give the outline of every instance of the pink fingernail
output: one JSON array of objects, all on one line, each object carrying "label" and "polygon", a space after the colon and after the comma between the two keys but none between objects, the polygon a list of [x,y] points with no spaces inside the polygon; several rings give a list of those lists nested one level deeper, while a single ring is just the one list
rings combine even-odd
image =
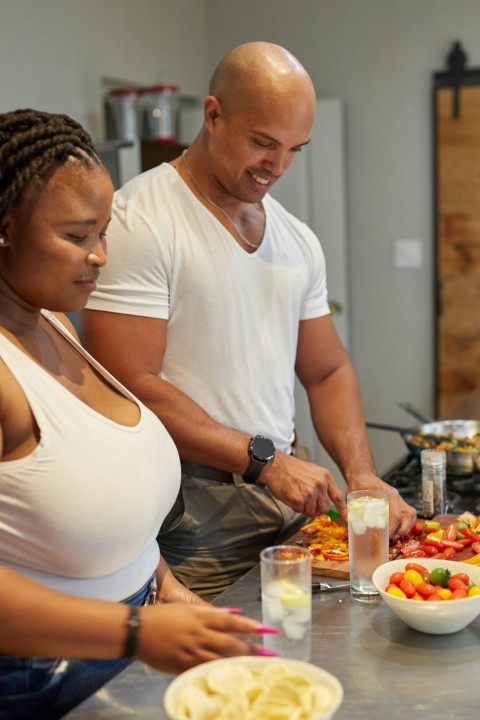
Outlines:
[{"label": "pink fingernail", "polygon": [[261,647],[260,646],[257,650],[257,655],[261,656],[270,657],[277,657],[279,656],[279,652],[267,648]]},{"label": "pink fingernail", "polygon": [[277,635],[281,633],[279,629],[268,626],[262,624],[258,624],[255,628],[255,632],[259,634],[268,634]]},{"label": "pink fingernail", "polygon": [[218,608],[218,609],[228,613],[231,614],[237,615],[242,613],[242,609],[237,607],[230,607],[226,606],[228,607],[222,607]]}]

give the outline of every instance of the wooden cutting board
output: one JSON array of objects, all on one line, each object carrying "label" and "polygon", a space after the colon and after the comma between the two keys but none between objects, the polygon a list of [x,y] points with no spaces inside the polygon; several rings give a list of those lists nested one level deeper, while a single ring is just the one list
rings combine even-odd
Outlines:
[{"label": "wooden cutting board", "polygon": [[[312,574],[343,579],[349,579],[349,561],[340,561],[322,560],[312,559]],[[290,538],[286,544],[293,545],[297,545],[308,548],[312,538],[304,533],[299,531]],[[340,523],[341,519],[336,521]]]},{"label": "wooden cutting board", "polygon": [[[312,574],[317,575],[345,579],[349,579],[349,561],[341,561],[318,560],[314,559],[312,562]],[[300,531],[291,537],[286,544],[298,545],[308,547],[310,542],[309,537]],[[442,528],[453,522],[456,522],[457,515],[436,515],[433,519],[439,522]],[[462,551],[457,552],[455,560],[462,560],[472,556],[472,551],[469,546]],[[420,564],[422,559],[417,559]]]}]

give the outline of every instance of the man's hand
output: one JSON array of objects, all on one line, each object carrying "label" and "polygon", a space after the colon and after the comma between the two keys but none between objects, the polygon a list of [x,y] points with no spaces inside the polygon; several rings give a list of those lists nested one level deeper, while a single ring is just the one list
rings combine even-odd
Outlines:
[{"label": "man's hand", "polygon": [[417,513],[415,509],[407,504],[400,495],[397,489],[380,479],[374,472],[359,474],[352,479],[348,486],[348,491],[367,489],[375,489],[382,490],[389,495],[389,534],[391,539],[395,541],[400,537],[406,535],[410,530],[417,517]]},{"label": "man's hand", "polygon": [[346,516],[346,505],[344,495],[327,469],[311,463],[300,460],[294,456],[283,453],[277,450],[274,459],[260,474],[258,482],[266,485],[275,497],[297,512],[302,513],[310,517],[327,513],[333,503],[344,519]]},{"label": "man's hand", "polygon": [[190,603],[209,606],[211,605],[182,584],[173,574],[165,559],[162,556],[156,573],[157,583],[157,601],[160,603]]}]

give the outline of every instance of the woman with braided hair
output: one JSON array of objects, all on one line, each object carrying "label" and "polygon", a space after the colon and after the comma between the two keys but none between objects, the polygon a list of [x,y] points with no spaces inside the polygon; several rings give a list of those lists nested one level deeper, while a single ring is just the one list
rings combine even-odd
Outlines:
[{"label": "woman with braided hair", "polygon": [[68,117],[26,109],[0,115],[0,654],[0,718],[59,718],[121,670],[134,656],[164,671],[179,672],[197,663],[223,656],[255,653],[259,646],[235,634],[253,635],[264,631],[255,621],[211,606],[183,587],[174,577],[159,553],[155,535],[177,494],[180,478],[179,458],[173,442],[160,421],[83,350],[69,321],[61,313],[82,309],[106,260],[106,237],[113,193],[112,183],[87,134],[80,125]]}]

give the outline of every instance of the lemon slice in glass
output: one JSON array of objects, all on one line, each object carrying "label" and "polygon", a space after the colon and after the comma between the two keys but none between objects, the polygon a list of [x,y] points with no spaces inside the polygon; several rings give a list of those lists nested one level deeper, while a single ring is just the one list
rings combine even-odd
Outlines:
[{"label": "lemon slice in glass", "polygon": [[280,596],[280,601],[282,606],[299,607],[309,607],[311,603],[311,598],[309,594],[304,592],[301,588],[299,588],[293,583],[287,580],[281,579],[280,581],[283,591]]}]

